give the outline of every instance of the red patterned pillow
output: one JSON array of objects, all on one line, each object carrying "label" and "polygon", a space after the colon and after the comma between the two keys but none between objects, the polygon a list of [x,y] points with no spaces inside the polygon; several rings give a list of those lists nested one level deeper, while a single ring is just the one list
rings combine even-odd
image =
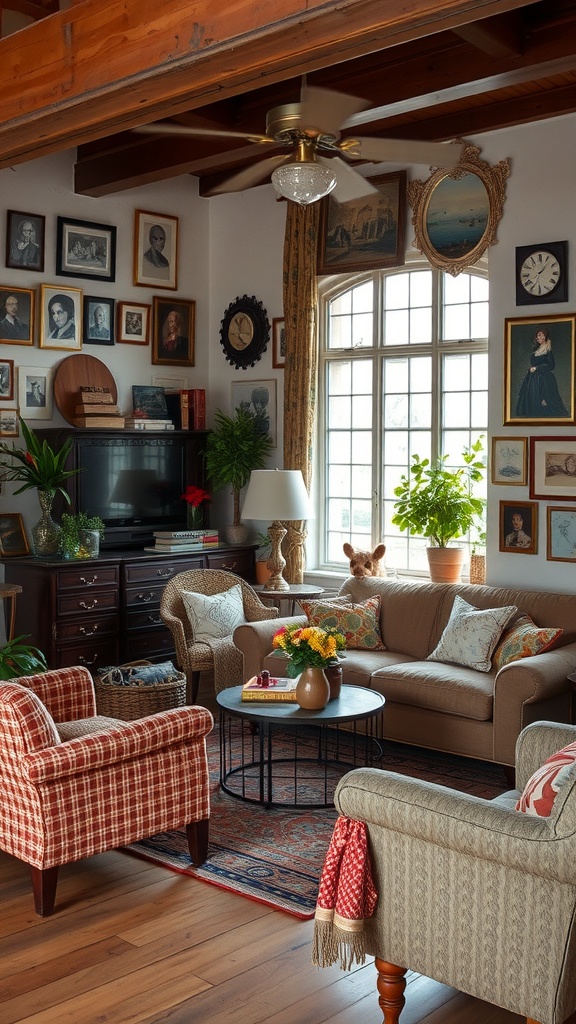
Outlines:
[{"label": "red patterned pillow", "polygon": [[539,628],[527,614],[522,614],[514,623],[512,627],[505,631],[494,653],[491,666],[498,672],[505,664],[542,653],[553,646],[563,633],[562,628]]},{"label": "red patterned pillow", "polygon": [[537,769],[528,781],[516,805],[516,810],[533,815],[545,817],[550,816],[553,809],[555,799],[566,779],[569,770],[576,761],[576,742],[573,742],[555,753],[548,758],[541,767]]},{"label": "red patterned pillow", "polygon": [[380,595],[376,595],[360,603],[339,599],[310,602],[302,601],[301,606],[308,619],[310,625],[317,626],[327,629],[337,629],[345,635],[347,649],[386,650],[379,628],[380,606]]}]

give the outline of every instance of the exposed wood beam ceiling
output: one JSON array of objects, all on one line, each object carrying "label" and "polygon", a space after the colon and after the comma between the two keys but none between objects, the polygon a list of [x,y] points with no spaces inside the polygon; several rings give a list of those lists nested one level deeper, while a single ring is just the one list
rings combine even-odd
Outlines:
[{"label": "exposed wood beam ceiling", "polygon": [[202,195],[241,167],[270,155],[273,150],[240,139],[139,135],[129,129],[159,120],[195,127],[208,126],[232,131],[264,133],[268,109],[298,100],[303,73],[310,84],[363,97],[371,106],[356,116],[342,134],[442,141],[576,112],[576,0],[547,0],[527,4],[516,0],[413,0],[409,5],[393,0],[280,0],[259,6],[248,0],[226,5],[207,0],[77,0],[67,12],[53,13],[53,0],[0,0],[0,5],[41,19],[0,42],[0,79],[4,122],[0,127],[0,167],[78,144],[74,189],[82,195],[101,196],[185,173],[198,175]]}]

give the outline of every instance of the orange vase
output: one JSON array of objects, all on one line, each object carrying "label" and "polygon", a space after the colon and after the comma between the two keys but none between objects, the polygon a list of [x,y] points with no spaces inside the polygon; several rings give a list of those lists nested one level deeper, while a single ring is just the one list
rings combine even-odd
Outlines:
[{"label": "orange vase", "polygon": [[322,667],[308,666],[301,674],[298,680],[296,690],[296,700],[300,707],[306,710],[321,710],[326,706],[330,697],[330,685]]}]

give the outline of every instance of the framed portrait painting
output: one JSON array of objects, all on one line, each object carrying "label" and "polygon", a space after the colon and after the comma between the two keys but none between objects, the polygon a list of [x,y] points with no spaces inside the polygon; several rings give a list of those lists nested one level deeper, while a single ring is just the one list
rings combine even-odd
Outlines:
[{"label": "framed portrait painting", "polygon": [[554,561],[576,562],[576,508],[548,506],[547,511],[547,560]]},{"label": "framed portrait painting", "polygon": [[538,522],[538,502],[524,502],[500,501],[500,518],[499,551],[522,554],[537,554]]},{"label": "framed portrait painting", "polygon": [[44,272],[45,233],[45,217],[41,215],[8,210],[7,215],[6,238],[6,266],[15,269]]},{"label": "framed portrait painting", "polygon": [[41,285],[41,310],[39,348],[79,351],[82,347],[82,291],[77,288],[59,288],[59,286]]},{"label": "framed portrait painting", "polygon": [[532,436],[530,440],[530,497],[542,500],[571,500],[576,502],[576,437],[558,436]]},{"label": "framed portrait painting", "polygon": [[14,382],[15,378],[14,361],[9,359],[0,359],[0,401],[14,401]]},{"label": "framed portrait painting", "polygon": [[56,275],[86,278],[94,278],[104,281],[115,282],[116,266],[116,227],[112,226],[62,217],[57,217]]},{"label": "framed portrait painting", "polygon": [[244,408],[256,418],[257,425],[262,432],[269,434],[272,440],[272,447],[277,448],[277,413],[276,380],[247,381],[243,380],[232,382],[232,403],[233,409]]},{"label": "framed portrait painting", "polygon": [[151,305],[137,303],[117,302],[117,343],[144,345],[149,345]]},{"label": "framed portrait painting", "polygon": [[0,287],[0,343],[33,346],[34,318],[34,293],[33,289],[11,288],[6,285]]},{"label": "framed portrait painting", "polygon": [[406,185],[407,173],[403,170],[367,179],[376,191],[361,198],[339,203],[331,195],[322,201],[320,214],[318,274],[326,274],[399,266],[405,263]]},{"label": "framed portrait painting", "polygon": [[53,414],[53,390],[52,385],[53,371],[52,367],[42,367],[20,366],[19,371],[19,406],[22,417],[26,420],[51,419]]},{"label": "framed portrait painting", "polygon": [[195,366],[195,301],[182,299],[169,300],[164,297],[153,296],[152,365],[170,365]]},{"label": "framed portrait painting", "polygon": [[134,285],[175,290],[177,285],[178,218],[139,210],[135,211],[134,252]]},{"label": "framed portrait painting", "polygon": [[4,514],[0,515],[0,553],[4,556],[20,556],[29,554],[29,548],[24,528],[24,524],[22,516],[17,514]]},{"label": "framed portrait painting", "polygon": [[491,467],[491,484],[513,486],[526,486],[528,482],[528,437],[492,437]]},{"label": "framed portrait painting", "polygon": [[88,295],[84,295],[83,302],[83,325],[82,338],[83,344],[113,345],[115,324],[114,317],[114,299]]},{"label": "framed portrait painting", "polygon": [[18,409],[14,408],[2,408],[0,411],[0,437],[17,437],[19,434],[19,428]]},{"label": "framed portrait painting", "polygon": [[505,319],[504,360],[504,424],[565,425],[575,424],[575,336],[576,315],[555,315],[541,317],[509,318]]}]

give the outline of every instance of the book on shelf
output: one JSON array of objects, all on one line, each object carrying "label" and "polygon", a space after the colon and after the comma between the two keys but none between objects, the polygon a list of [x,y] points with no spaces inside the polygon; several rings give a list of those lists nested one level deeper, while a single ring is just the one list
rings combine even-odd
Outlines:
[{"label": "book on shelf", "polygon": [[193,547],[200,549],[207,547],[213,547],[218,545],[219,541],[217,534],[214,536],[207,536],[195,541],[178,541],[162,540],[156,539],[155,545],[158,550],[168,550],[171,552],[175,552]]},{"label": "book on shelf", "polygon": [[179,545],[186,545],[192,543],[219,543],[219,537],[217,533],[206,533],[199,537],[195,538],[155,538],[157,545],[163,546],[166,545],[172,545],[176,547]]},{"label": "book on shelf", "polygon": [[169,544],[163,545],[148,546],[144,548],[145,551],[160,554],[183,554],[191,552],[197,552],[216,547],[218,546],[217,542],[213,543],[195,542],[189,544],[173,545]]},{"label": "book on shelf", "polygon": [[296,694],[297,679],[293,679],[285,677],[270,677],[268,686],[262,686],[261,676],[254,676],[242,687],[241,700],[246,701],[252,701],[265,703],[274,702],[297,703]]},{"label": "book on shelf", "polygon": [[81,401],[86,404],[115,404],[109,387],[84,386],[80,386],[79,390]]},{"label": "book on shelf", "polygon": [[78,427],[102,428],[111,427],[125,427],[125,420],[123,416],[113,415],[82,415],[74,417],[74,425]]},{"label": "book on shelf", "polygon": [[125,423],[126,428],[137,430],[150,431],[167,431],[176,429],[172,420],[156,420],[140,418],[127,417]]},{"label": "book on shelf", "polygon": [[189,423],[189,428],[195,430],[204,430],[206,426],[205,401],[205,389],[188,389]]},{"label": "book on shelf", "polygon": [[176,429],[189,430],[189,408],[188,391],[184,390],[165,390],[165,396],[168,411],[173,420]]},{"label": "book on shelf", "polygon": [[75,415],[120,415],[120,410],[118,406],[111,403],[110,404],[98,403],[87,403],[83,402],[75,406]]},{"label": "book on shelf", "polygon": [[217,534],[217,531],[206,528],[200,528],[202,529],[174,531],[154,531],[153,536],[156,538],[173,540],[186,539],[191,539],[196,540],[208,534],[212,535]]}]

